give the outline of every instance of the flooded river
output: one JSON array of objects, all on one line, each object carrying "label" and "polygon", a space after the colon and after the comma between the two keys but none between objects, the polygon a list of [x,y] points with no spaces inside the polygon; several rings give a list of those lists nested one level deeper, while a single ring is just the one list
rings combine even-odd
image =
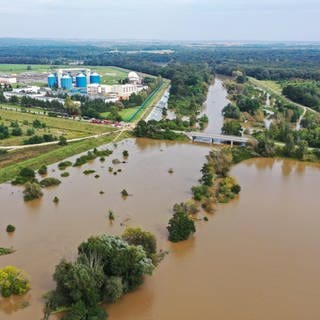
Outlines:
[{"label": "flooded river", "polygon": [[[197,183],[205,156],[211,150],[209,145],[170,143],[140,139],[130,139],[119,143],[112,156],[103,164],[98,159],[80,168],[69,168],[70,177],[60,179],[64,182],[58,187],[46,190],[42,200],[26,204],[23,202],[21,188],[6,184],[0,185],[1,212],[0,217],[0,246],[16,248],[15,254],[0,257],[0,267],[10,264],[22,268],[30,275],[32,290],[22,299],[0,299],[0,320],[40,320],[42,313],[41,295],[54,287],[51,277],[55,266],[62,258],[72,259],[80,242],[95,234],[121,234],[126,226],[139,226],[156,234],[159,249],[169,250],[169,254],[139,290],[126,296],[118,303],[108,307],[111,320],[183,320],[206,319],[233,320],[283,320],[320,319],[319,297],[320,293],[320,248],[320,222],[318,188],[320,173],[318,166],[286,160],[262,159],[249,160],[234,167],[231,172],[239,181],[242,187],[240,197],[229,204],[219,206],[216,214],[208,216],[209,222],[197,222],[197,233],[188,241],[175,245],[168,243],[166,227],[173,204],[191,198],[190,188]],[[128,163],[115,166],[110,163],[115,158],[122,159],[122,150],[129,150]],[[93,169],[100,175],[99,179],[82,174],[85,169]],[[16,226],[16,232],[10,236],[5,233],[5,226],[10,223]],[[50,176],[60,177],[60,172],[55,165],[49,167]],[[109,208],[115,212],[115,220],[111,225],[107,217]],[[125,188],[131,194],[126,201],[122,199],[120,192]],[[108,173],[108,166],[123,170],[116,175]],[[57,206],[52,201],[55,195],[61,199]],[[25,300],[31,304],[24,309],[20,309]],[[167,173],[169,168],[173,168],[174,174]]]},{"label": "flooded river", "polygon": [[227,92],[223,86],[223,82],[226,77],[222,76],[217,76],[215,79],[214,84],[210,85],[206,102],[205,101],[204,107],[202,113],[207,115],[209,119],[209,123],[203,131],[209,133],[221,134],[221,130],[223,126],[224,119],[222,113],[223,108],[230,102],[227,98]]}]

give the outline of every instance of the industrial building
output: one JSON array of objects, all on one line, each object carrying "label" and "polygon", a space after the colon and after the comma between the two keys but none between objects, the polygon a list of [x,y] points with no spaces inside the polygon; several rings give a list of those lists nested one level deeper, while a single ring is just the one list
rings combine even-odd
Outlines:
[{"label": "industrial building", "polygon": [[110,96],[112,95],[118,97],[118,100],[123,100],[127,99],[134,93],[136,94],[147,88],[147,87],[140,85],[132,84],[128,84],[120,85],[122,84],[112,85],[107,85],[91,84],[87,86],[87,91],[88,95],[94,96],[97,95]]},{"label": "industrial building", "polygon": [[101,80],[101,76],[97,73],[91,73],[91,69],[73,68],[69,69],[59,69],[54,73],[50,74],[48,77],[48,88],[60,88],[64,90],[70,91],[73,87],[78,88],[86,89],[88,84],[100,84]]}]

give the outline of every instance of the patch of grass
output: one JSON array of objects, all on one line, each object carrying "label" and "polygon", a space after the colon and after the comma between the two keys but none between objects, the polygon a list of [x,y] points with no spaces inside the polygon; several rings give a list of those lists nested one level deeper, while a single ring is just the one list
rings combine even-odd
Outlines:
[{"label": "patch of grass", "polygon": [[[6,126],[10,126],[10,123],[17,121],[24,134],[21,136],[16,137],[12,136],[7,139],[0,140],[0,145],[6,146],[11,145],[21,145],[26,138],[25,132],[32,127],[32,122],[36,119],[46,124],[46,128],[34,129],[36,135],[51,134],[54,136],[63,136],[67,139],[79,138],[103,133],[113,131],[114,128],[104,125],[98,125],[86,122],[60,118],[50,117],[42,115],[36,115],[28,113],[24,113],[16,111],[0,109],[1,124],[3,122]],[[28,126],[24,124],[28,122]]]}]

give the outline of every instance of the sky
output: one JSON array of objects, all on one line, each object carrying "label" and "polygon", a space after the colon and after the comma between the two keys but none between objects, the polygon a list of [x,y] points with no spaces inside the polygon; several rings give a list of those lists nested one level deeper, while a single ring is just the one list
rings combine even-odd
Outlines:
[{"label": "sky", "polygon": [[183,0],[37,0],[0,0],[0,37],[46,38],[65,39],[127,39],[204,41],[205,40],[267,41],[320,41],[320,0]]}]

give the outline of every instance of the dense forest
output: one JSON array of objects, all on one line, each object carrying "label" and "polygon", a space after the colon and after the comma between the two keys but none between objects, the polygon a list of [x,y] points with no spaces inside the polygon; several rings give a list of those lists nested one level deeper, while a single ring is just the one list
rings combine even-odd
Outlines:
[{"label": "dense forest", "polygon": [[284,87],[283,89],[283,93],[285,96],[293,101],[309,107],[315,109],[316,111],[320,111],[320,82],[305,82],[303,83],[298,83],[290,84]]},{"label": "dense forest", "polygon": [[[240,69],[248,75],[261,79],[268,79],[277,80],[293,78],[320,80],[320,46],[315,44],[306,44],[302,45],[273,43],[274,44],[253,44],[228,46],[221,44],[192,44],[182,43],[178,44],[168,43],[139,43],[93,42],[83,43],[56,41],[0,39],[0,63],[50,64],[62,64],[77,61],[90,65],[111,65],[123,67],[158,75],[162,67],[169,63],[200,64],[205,63],[217,73],[231,75],[234,70]],[[169,50],[164,52],[158,50]]]}]

